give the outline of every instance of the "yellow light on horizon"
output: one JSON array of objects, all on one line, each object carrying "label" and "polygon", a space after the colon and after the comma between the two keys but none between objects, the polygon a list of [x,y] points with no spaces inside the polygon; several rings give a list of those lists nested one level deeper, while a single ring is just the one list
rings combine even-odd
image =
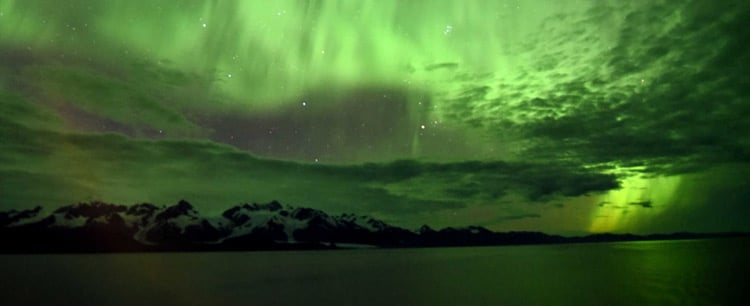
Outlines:
[{"label": "yellow light on horizon", "polygon": [[592,221],[588,231],[594,233],[611,232],[632,231],[634,227],[645,220],[659,215],[667,206],[671,204],[674,193],[680,185],[681,176],[669,176],[647,177],[636,175],[623,180],[621,189],[611,191],[599,197],[592,215]]}]

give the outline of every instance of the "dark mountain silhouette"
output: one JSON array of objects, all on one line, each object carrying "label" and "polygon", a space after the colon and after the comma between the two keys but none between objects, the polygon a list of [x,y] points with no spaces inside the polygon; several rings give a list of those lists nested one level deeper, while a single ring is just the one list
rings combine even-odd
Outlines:
[{"label": "dark mountain silhouette", "polygon": [[364,246],[371,247],[408,247],[475,246],[563,243],[722,237],[748,235],[744,233],[703,234],[682,233],[641,236],[625,234],[600,234],[581,237],[565,237],[535,232],[494,232],[482,227],[474,226],[436,230],[425,225],[415,231],[400,228],[370,217],[347,214],[332,216],[320,210],[310,208],[285,206],[275,201],[265,204],[244,204],[230,208],[217,216],[203,217],[186,201],[182,200],[174,206],[160,207],[146,203],[129,206],[109,204],[100,202],[83,203],[62,207],[47,215],[41,214],[41,206],[28,210],[0,212],[0,253],[79,252],[206,251],[296,249],[317,249]]},{"label": "dark mountain silhouette", "polygon": [[34,217],[40,212],[42,208],[38,205],[35,209],[19,211],[13,210],[6,212],[0,212],[0,227],[4,227],[11,224],[16,223],[22,220]]}]

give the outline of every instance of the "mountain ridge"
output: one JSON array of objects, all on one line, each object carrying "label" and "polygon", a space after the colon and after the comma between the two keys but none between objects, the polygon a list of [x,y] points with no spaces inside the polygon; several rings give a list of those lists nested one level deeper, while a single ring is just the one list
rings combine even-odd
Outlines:
[{"label": "mountain ridge", "polygon": [[748,236],[748,233],[726,233],[708,234],[678,233],[641,236],[629,234],[597,234],[579,237],[566,237],[536,232],[494,232],[481,226],[451,227],[435,230],[426,225],[416,230],[404,229],[368,216],[350,214],[330,215],[323,211],[311,208],[287,206],[275,201],[264,204],[245,203],[231,207],[216,216],[202,216],[188,201],[180,200],[176,205],[159,207],[148,202],[127,206],[96,201],[65,206],[56,209],[48,215],[43,215],[41,206],[25,210],[13,210],[0,213],[0,253],[91,252],[205,251],[312,249],[341,248],[337,245],[379,247],[424,247],[509,245],[669,239],[679,239]]}]

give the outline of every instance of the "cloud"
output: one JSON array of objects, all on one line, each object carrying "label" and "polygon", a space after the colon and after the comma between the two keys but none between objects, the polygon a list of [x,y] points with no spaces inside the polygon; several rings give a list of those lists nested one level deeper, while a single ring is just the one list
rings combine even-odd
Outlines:
[{"label": "cloud", "polygon": [[545,201],[607,191],[619,187],[616,176],[597,173],[569,164],[481,161],[441,163],[412,160],[348,165],[324,165],[258,158],[238,149],[208,141],[178,140],[150,140],[133,138],[117,134],[94,134],[68,133],[32,128],[8,122],[0,127],[0,137],[9,140],[1,143],[0,160],[9,161],[0,166],[0,171],[7,174],[1,181],[5,192],[0,207],[19,208],[35,205],[68,203],[91,199],[97,199],[120,203],[151,202],[170,203],[180,198],[186,198],[209,210],[214,203],[279,200],[289,204],[318,207],[337,212],[351,211],[396,216],[460,208],[477,204],[500,204],[507,195],[516,195],[529,201]]},{"label": "cloud", "polygon": [[438,63],[425,66],[424,70],[429,71],[431,71],[441,69],[445,69],[449,70],[456,69],[459,65],[458,63],[450,62],[445,62],[443,63]]},{"label": "cloud", "polygon": [[[215,93],[213,98],[207,97],[210,80],[176,70],[165,65],[153,65],[129,56],[120,56],[116,62],[89,54],[70,54],[66,57],[52,57],[44,51],[35,50],[22,50],[17,47],[0,44],[0,62],[4,67],[0,72],[7,73],[6,77],[0,78],[0,93],[4,97],[2,108],[15,107],[11,111],[19,112],[28,111],[31,103],[39,107],[35,111],[51,114],[64,125],[57,125],[57,129],[84,131],[101,130],[106,126],[111,130],[131,135],[152,133],[159,130],[169,131],[171,135],[196,137],[206,135],[207,131],[196,125],[182,114],[181,109],[208,103],[214,107],[221,105],[214,100],[221,97]],[[39,127],[40,123],[24,119],[14,119],[7,113],[7,119]],[[12,100],[23,100],[26,106],[16,103]],[[62,48],[59,53],[66,53]]]},{"label": "cloud", "polygon": [[[750,32],[743,25],[750,16],[750,4],[743,1],[729,1],[707,8],[698,1],[667,5],[659,4],[636,5],[598,2],[588,13],[548,19],[548,25],[556,38],[551,38],[550,33],[540,33],[530,40],[528,53],[537,57],[528,64],[518,61],[517,81],[501,77],[470,80],[445,95],[441,110],[446,118],[499,135],[516,135],[518,158],[540,160],[564,160],[579,164],[600,165],[606,168],[635,168],[651,174],[670,175],[698,172],[718,164],[750,163],[750,124],[746,119],[750,113],[750,79],[744,71],[750,64],[750,56],[745,52],[750,46]],[[618,23],[607,29],[602,29],[601,24]],[[572,22],[579,26],[565,26]]]},{"label": "cloud", "polygon": [[52,129],[60,126],[61,120],[54,112],[37,107],[31,102],[3,88],[1,82],[0,84],[0,116],[0,121],[5,122],[10,122],[38,128]]},{"label": "cloud", "polygon": [[635,206],[640,206],[644,208],[651,208],[653,207],[652,202],[647,200],[648,201],[642,201],[632,202],[628,203],[628,205]]},{"label": "cloud", "polygon": [[574,197],[619,188],[616,176],[591,172],[573,165],[547,163],[543,164],[493,161],[487,162],[474,161],[450,163],[430,163],[405,160],[380,165],[376,164],[367,164],[355,171],[356,175],[363,175],[365,180],[372,179],[372,183],[394,194],[410,198],[418,198],[435,195],[459,201],[470,202],[496,202],[508,194],[519,194],[531,201],[547,201],[560,196]]},{"label": "cloud", "polygon": [[496,221],[509,220],[515,220],[529,218],[540,218],[541,216],[540,214],[534,213],[528,213],[526,214],[510,215],[497,218]]}]

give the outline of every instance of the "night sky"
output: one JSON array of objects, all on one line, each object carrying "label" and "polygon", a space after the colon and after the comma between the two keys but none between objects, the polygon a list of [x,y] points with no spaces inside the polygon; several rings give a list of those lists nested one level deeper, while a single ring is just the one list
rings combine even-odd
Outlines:
[{"label": "night sky", "polygon": [[744,0],[506,1],[313,1],[0,0],[0,209],[54,207],[93,200],[124,204],[147,202],[168,206],[186,198],[206,215],[240,203],[277,200],[290,205],[370,215],[412,229],[426,223],[434,227],[480,225],[495,230],[534,230],[563,234],[598,232],[653,232],[750,230],[750,39],[750,2]]}]

